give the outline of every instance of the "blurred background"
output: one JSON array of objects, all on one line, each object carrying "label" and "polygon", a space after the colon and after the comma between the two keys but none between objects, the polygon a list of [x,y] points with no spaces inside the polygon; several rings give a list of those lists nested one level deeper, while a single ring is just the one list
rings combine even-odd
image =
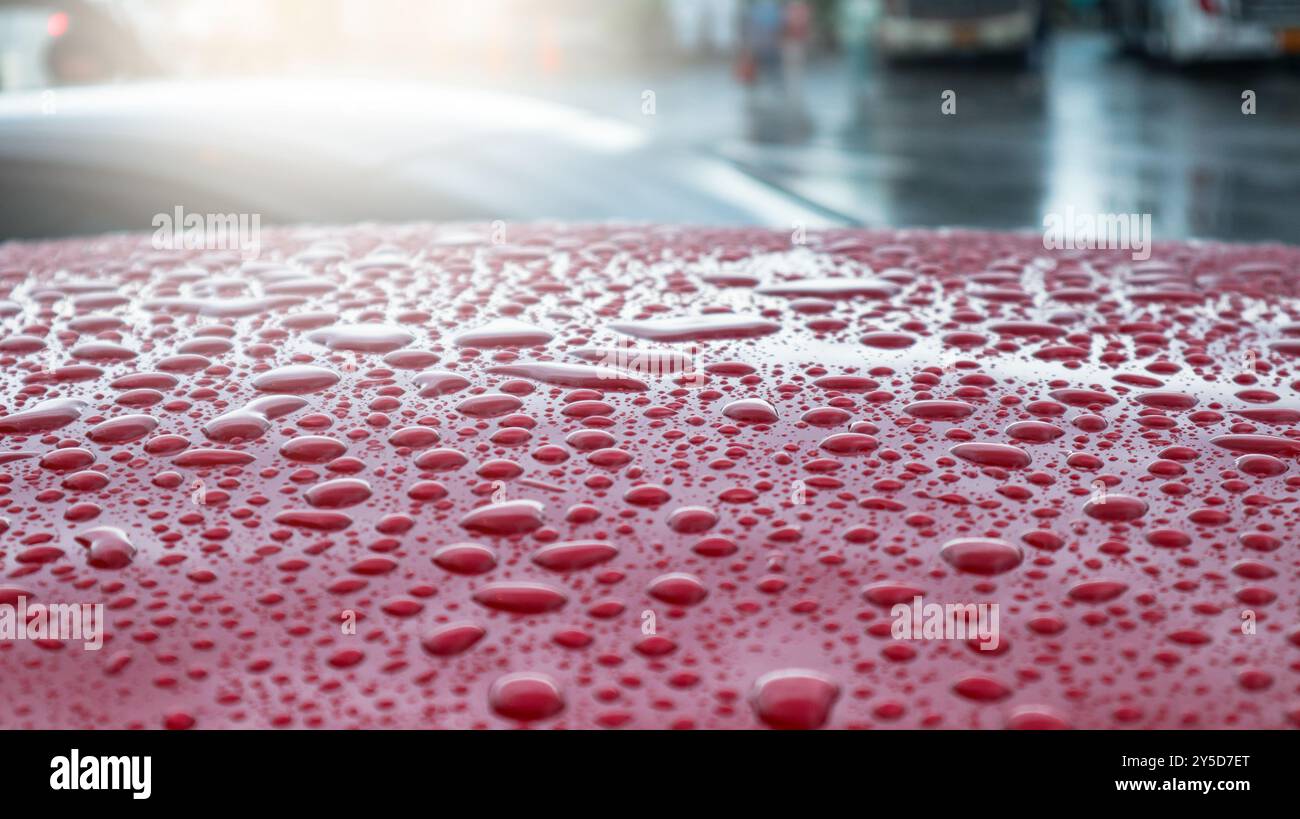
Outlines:
[{"label": "blurred background", "polygon": [[1156,239],[1300,240],[1300,0],[316,0],[0,0],[0,239],[148,229],[151,216],[181,206],[192,212],[258,212],[265,223],[443,219],[579,219],[787,225],[961,226],[1039,230],[1047,212],[1151,213]]}]

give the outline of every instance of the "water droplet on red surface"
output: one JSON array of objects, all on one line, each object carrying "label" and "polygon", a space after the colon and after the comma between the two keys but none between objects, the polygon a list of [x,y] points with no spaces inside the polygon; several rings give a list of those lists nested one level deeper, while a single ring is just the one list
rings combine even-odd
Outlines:
[{"label": "water droplet on red surface", "polygon": [[1083,512],[1090,517],[1104,521],[1118,522],[1135,520],[1145,515],[1149,505],[1142,499],[1127,495],[1115,493],[1107,493],[1090,500],[1083,506]]},{"label": "water droplet on red surface", "polygon": [[968,417],[976,409],[971,405],[962,401],[950,400],[927,400],[912,403],[905,407],[904,411],[909,415],[926,420],[954,421]]},{"label": "water droplet on red surface", "polygon": [[71,399],[49,399],[38,403],[32,407],[0,417],[0,434],[27,435],[59,429],[79,419],[88,406],[85,402]]},{"label": "water droplet on red surface", "polygon": [[489,694],[490,706],[501,716],[520,721],[534,721],[553,717],[565,708],[565,700],[559,685],[549,675],[533,672],[517,672],[500,677],[492,684]]},{"label": "water droplet on red surface", "polygon": [[779,416],[771,404],[760,399],[742,399],[727,404],[723,409],[723,415],[734,420],[755,423],[772,423],[777,421]]},{"label": "water droplet on red surface", "polygon": [[1007,572],[1021,564],[1023,553],[1019,547],[1005,541],[995,539],[965,538],[950,541],[944,545],[940,553],[944,560],[960,571],[973,574],[990,576]]},{"label": "water droplet on red surface", "polygon": [[484,586],[475,591],[473,597],[475,601],[488,608],[520,614],[536,614],[551,611],[564,606],[567,601],[567,595],[556,587],[541,583],[502,581]]},{"label": "water droplet on red surface", "polygon": [[957,457],[975,464],[1013,469],[1025,468],[1031,464],[1031,458],[1025,450],[1012,445],[991,443],[969,443],[956,445],[949,450]]},{"label": "water droplet on red surface", "polygon": [[954,683],[953,690],[962,697],[979,702],[993,702],[1004,699],[1012,694],[1011,689],[997,679],[985,675],[971,674],[961,678]]},{"label": "water droplet on red surface", "polygon": [[829,719],[831,711],[840,694],[840,687],[829,678],[816,672],[798,669],[789,669],[767,673],[756,681],[750,698],[756,714],[763,723],[776,729],[810,730],[823,727]]},{"label": "water droplet on red surface", "polygon": [[109,526],[100,526],[83,531],[76,536],[76,542],[88,550],[87,561],[90,566],[99,569],[121,569],[131,564],[136,554],[136,549],[122,529]]},{"label": "water droplet on red surface", "polygon": [[700,579],[687,573],[670,573],[659,577],[652,581],[648,588],[648,593],[654,598],[673,605],[687,606],[696,604],[704,600],[708,593],[707,589]]},{"label": "water droplet on red surface", "polygon": [[1118,581],[1100,580],[1096,580],[1078,583],[1069,590],[1069,597],[1083,602],[1094,603],[1108,602],[1122,595],[1128,588],[1127,584]]},{"label": "water droplet on red surface", "polygon": [[576,541],[551,544],[540,549],[532,555],[532,560],[540,566],[553,571],[570,571],[588,568],[610,560],[618,553],[618,549],[609,543],[593,541],[589,542]]},{"label": "water droplet on red surface", "polygon": [[538,528],[543,522],[544,508],[540,502],[529,500],[521,500],[491,504],[471,511],[461,519],[460,525],[470,531],[496,535],[509,535],[525,533]]},{"label": "water droplet on red surface", "polygon": [[319,392],[333,386],[339,382],[340,376],[331,370],[321,367],[309,365],[289,365],[265,372],[251,380],[253,388],[265,392],[298,394]]},{"label": "water droplet on red surface", "polygon": [[364,480],[349,478],[341,478],[320,483],[308,490],[305,497],[309,504],[316,507],[331,509],[343,508],[360,504],[372,496],[371,486]]},{"label": "water droplet on red surface", "polygon": [[714,314],[712,315],[656,319],[628,322],[617,322],[610,325],[611,330],[628,335],[661,342],[685,341],[700,341],[714,339],[755,337],[777,332],[780,328],[779,324],[754,316],[731,314]]},{"label": "water droplet on red surface", "polygon": [[509,346],[514,347],[529,347],[547,344],[553,337],[550,332],[514,319],[498,319],[478,328],[455,336],[454,343],[459,346],[479,347],[484,348]]},{"label": "water droplet on red surface", "polygon": [[465,652],[481,640],[486,634],[486,630],[477,624],[461,622],[448,624],[434,630],[420,642],[426,652],[435,656],[444,657],[452,656]]},{"label": "water droplet on red surface", "polygon": [[495,551],[483,545],[470,543],[457,543],[442,547],[435,552],[432,559],[435,564],[446,570],[457,574],[470,575],[482,574],[492,570],[498,564]]},{"label": "water droplet on red surface", "polygon": [[377,353],[386,353],[409,345],[414,339],[414,335],[404,328],[398,326],[373,323],[363,323],[352,325],[338,325],[318,330],[308,334],[307,338],[316,343],[321,344],[333,350],[344,350]]}]

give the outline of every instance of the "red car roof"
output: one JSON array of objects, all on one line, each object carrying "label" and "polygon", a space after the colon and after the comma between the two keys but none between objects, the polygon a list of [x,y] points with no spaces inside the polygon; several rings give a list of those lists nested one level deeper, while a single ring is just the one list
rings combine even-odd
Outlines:
[{"label": "red car roof", "polygon": [[[1300,250],[1275,246],[1160,244],[1149,262],[1118,251],[1045,251],[1039,236],[950,231],[838,231],[808,234],[664,226],[362,225],[264,230],[256,261],[235,250],[156,250],[147,234],[7,245],[0,248],[0,605],[103,604],[107,639],[96,652],[71,639],[0,639],[0,727],[702,727],[1282,727],[1300,720],[1295,495],[1300,482],[1294,293]],[[980,611],[992,641],[933,621],[929,604]]]}]

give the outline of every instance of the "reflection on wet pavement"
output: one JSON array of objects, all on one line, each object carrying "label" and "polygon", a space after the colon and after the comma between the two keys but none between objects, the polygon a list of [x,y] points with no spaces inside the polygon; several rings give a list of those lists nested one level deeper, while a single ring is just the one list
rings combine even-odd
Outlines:
[{"label": "reflection on wet pavement", "polygon": [[[1043,214],[1071,209],[1080,213],[1151,213],[1155,240],[1195,237],[1300,242],[1300,76],[1293,65],[1262,65],[1176,69],[1121,57],[1103,37],[1072,35],[1058,40],[1042,69],[969,63],[871,67],[868,75],[845,87],[843,116],[818,101],[818,88],[809,89],[805,111],[745,102],[745,138],[721,141],[716,150],[775,185],[867,224],[899,226],[960,226],[1041,230]],[[1256,92],[1257,114],[1242,114],[1242,92]],[[955,91],[955,115],[941,112],[944,91]],[[814,128],[797,128],[804,115],[811,116]],[[827,80],[811,74],[809,83]]]}]

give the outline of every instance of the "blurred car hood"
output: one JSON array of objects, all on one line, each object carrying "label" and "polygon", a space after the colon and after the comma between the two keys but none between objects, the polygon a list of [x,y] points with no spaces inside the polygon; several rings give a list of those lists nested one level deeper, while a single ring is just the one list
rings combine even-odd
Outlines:
[{"label": "blurred car hood", "polygon": [[10,195],[0,209],[0,236],[33,237],[148,228],[152,215],[181,206],[192,212],[251,212],[270,222],[450,219],[543,219],[820,226],[845,224],[850,220],[780,191],[705,153],[660,144],[630,125],[552,103],[496,92],[353,80],[248,80],[194,83],[167,82],[65,89],[0,97],[0,181]]}]

